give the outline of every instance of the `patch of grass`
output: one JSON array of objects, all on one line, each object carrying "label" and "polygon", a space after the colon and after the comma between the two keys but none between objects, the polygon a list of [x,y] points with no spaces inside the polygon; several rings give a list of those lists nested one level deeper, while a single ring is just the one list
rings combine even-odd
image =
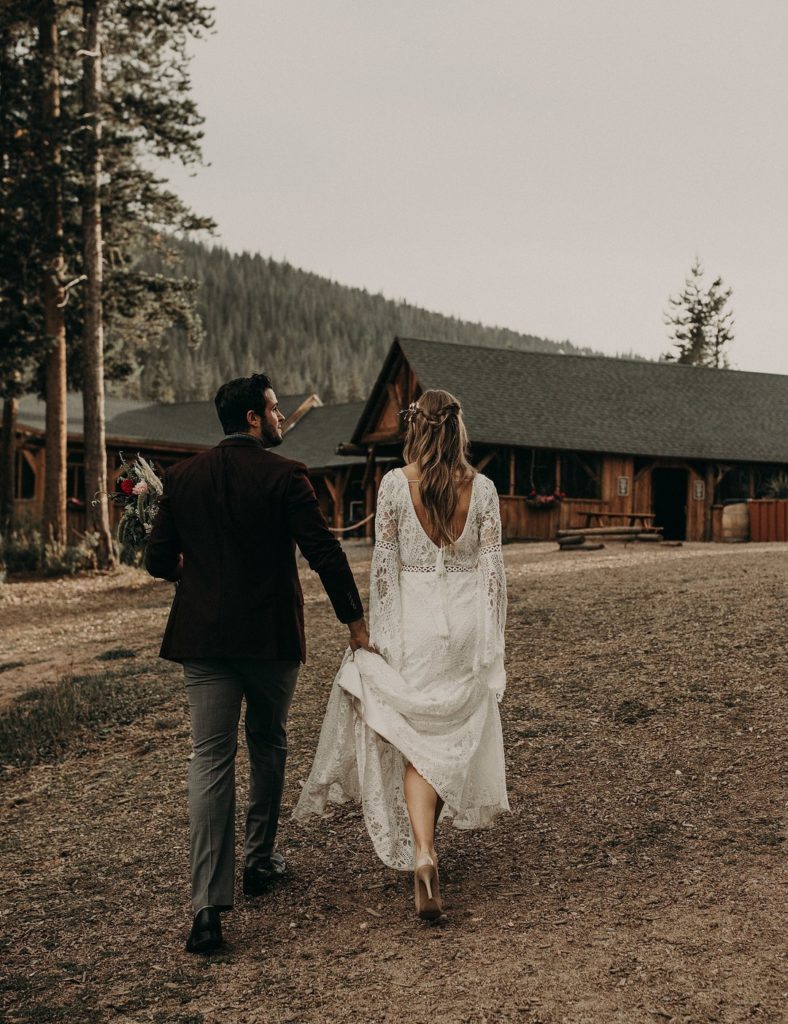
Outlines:
[{"label": "patch of grass", "polygon": [[124,669],[102,671],[95,674],[65,677],[53,685],[28,691],[0,719],[0,764],[22,766],[56,760],[79,742],[86,732],[96,733],[104,728],[127,724],[170,699],[176,691],[176,676],[167,672],[150,674],[150,668],[138,664]]},{"label": "patch of grass", "polygon": [[96,656],[96,660],[103,661],[110,661],[128,659],[136,657],[136,651],[129,648],[120,647],[111,649],[105,651]]},{"label": "patch of grass", "polygon": [[650,717],[656,714],[656,710],[646,706],[637,700],[625,700],[619,704],[613,716],[616,721],[624,724],[633,725]]}]

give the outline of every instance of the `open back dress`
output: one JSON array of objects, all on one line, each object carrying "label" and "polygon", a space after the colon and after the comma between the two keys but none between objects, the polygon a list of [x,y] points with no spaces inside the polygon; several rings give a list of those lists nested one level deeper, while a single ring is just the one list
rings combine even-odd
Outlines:
[{"label": "open back dress", "polygon": [[493,482],[479,473],[474,476],[466,522],[460,536],[451,547],[437,547],[418,520],[406,475],[398,468],[385,475],[379,488],[370,588],[370,639],[379,654],[365,650],[347,651],[332,688],[312,769],[293,814],[299,820],[324,811],[328,802],[361,801],[366,825],[378,856],[390,867],[408,871],[413,868],[414,844],[402,786],[408,761],[433,787],[444,802],[442,818],[451,817],[458,828],[486,827],[498,813],[508,810],[502,735],[498,703],[505,689],[504,652],[506,585],[502,556],[499,502]]}]

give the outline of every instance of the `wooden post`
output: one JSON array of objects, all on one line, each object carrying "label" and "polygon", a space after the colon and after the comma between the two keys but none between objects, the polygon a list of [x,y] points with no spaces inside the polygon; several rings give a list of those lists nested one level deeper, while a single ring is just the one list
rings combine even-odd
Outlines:
[{"label": "wooden post", "polygon": [[333,479],[327,474],[323,479],[330,496],[333,507],[332,524],[335,529],[341,529],[345,527],[344,504],[344,497],[349,477],[350,467],[336,470]]},{"label": "wooden post", "polygon": [[704,524],[704,539],[708,542],[713,541],[713,531],[712,508],[714,500],[715,480],[715,474],[713,465],[709,462],[706,467],[705,476]]},{"label": "wooden post", "polygon": [[[371,443],[368,448],[368,456],[363,481],[365,496],[365,510],[364,519],[374,513],[376,506],[376,497],[377,491],[375,478],[376,474],[375,449]],[[374,520],[370,520],[364,525],[364,537],[370,540],[374,538]]]},{"label": "wooden post", "polygon": [[341,528],[344,524],[342,520],[342,509],[337,500],[337,490],[336,481],[332,481],[331,477],[327,474],[324,478],[324,482],[331,498],[333,509],[332,522],[333,528]]},{"label": "wooden post", "polygon": [[516,495],[516,481],[515,476],[516,472],[515,459],[515,452],[514,448],[510,448],[509,453],[509,484],[508,491],[509,495]]},{"label": "wooden post", "polygon": [[2,459],[0,463],[0,532],[6,533],[13,529],[16,491],[16,422],[18,407],[18,398],[6,396],[3,407],[2,434]]}]

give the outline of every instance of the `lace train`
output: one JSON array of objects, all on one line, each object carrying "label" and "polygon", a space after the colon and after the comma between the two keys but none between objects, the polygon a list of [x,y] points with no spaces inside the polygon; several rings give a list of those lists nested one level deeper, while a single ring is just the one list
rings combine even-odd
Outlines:
[{"label": "lace train", "polygon": [[475,686],[473,692],[459,695],[450,704],[434,700],[425,703],[422,693],[409,685],[377,655],[361,650],[352,655],[348,650],[331,691],[313,767],[294,812],[294,819],[302,820],[324,811],[328,803],[361,802],[365,823],[378,856],[386,865],[401,870],[412,870],[414,850],[412,832],[402,789],[406,763],[411,762],[445,802],[442,818],[451,818],[456,827],[468,829],[488,826],[499,813],[509,809],[504,780],[500,718],[496,699],[488,686]]}]

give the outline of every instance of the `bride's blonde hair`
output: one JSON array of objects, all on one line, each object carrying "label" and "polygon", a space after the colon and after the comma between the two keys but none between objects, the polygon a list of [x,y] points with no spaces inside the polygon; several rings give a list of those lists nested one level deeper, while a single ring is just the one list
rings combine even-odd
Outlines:
[{"label": "bride's blonde hair", "polygon": [[419,466],[421,499],[433,534],[441,545],[452,545],[457,538],[451,532],[452,520],[458,504],[458,485],[476,474],[468,459],[469,442],[460,404],[452,394],[442,389],[432,389],[424,392],[406,411],[406,430],[404,448],[405,463],[415,463]]}]

